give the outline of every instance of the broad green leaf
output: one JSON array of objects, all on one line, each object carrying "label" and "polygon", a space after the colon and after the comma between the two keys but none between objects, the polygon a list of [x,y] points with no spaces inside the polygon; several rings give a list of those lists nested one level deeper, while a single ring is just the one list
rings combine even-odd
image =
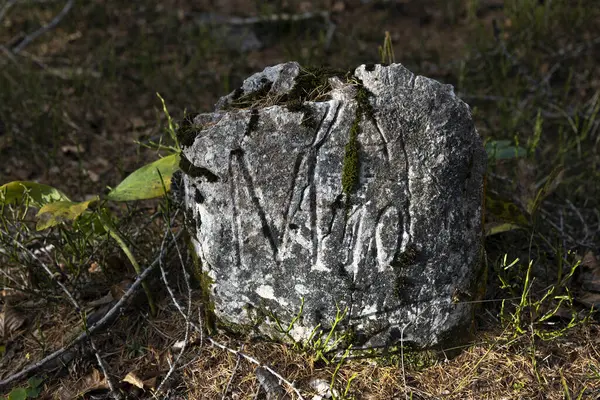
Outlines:
[{"label": "broad green leaf", "polygon": [[41,385],[43,381],[43,379],[38,377],[33,377],[29,379],[28,378],[28,383],[29,387],[26,389],[28,398],[37,398],[41,392],[42,388]]},{"label": "broad green leaf", "polygon": [[73,226],[75,230],[81,232],[87,237],[94,236],[98,236],[103,235],[107,233],[98,214],[94,212],[95,213],[86,213],[82,215],[76,220],[74,222]]},{"label": "broad green leaf", "polygon": [[21,204],[26,196],[29,196],[35,206],[40,207],[46,204],[57,201],[70,201],[68,197],[61,191],[53,187],[35,182],[23,181],[14,181],[0,186],[0,203],[8,204],[12,203]]},{"label": "broad green leaf", "polygon": [[57,201],[44,205],[38,212],[36,216],[38,220],[36,228],[39,231],[55,226],[62,222],[69,222],[75,220],[88,209],[91,204],[99,200],[98,195],[96,197],[90,200],[82,202],[61,201]]},{"label": "broad green leaf", "polygon": [[180,159],[179,154],[172,154],[142,167],[131,174],[107,195],[107,199],[115,201],[129,201],[155,198],[164,195],[164,189],[169,190],[173,173],[179,169],[179,163]]},{"label": "broad green leaf", "polygon": [[9,400],[26,400],[27,398],[27,392],[25,388],[16,388],[12,390],[11,391],[6,398]]},{"label": "broad green leaf", "polygon": [[526,156],[527,152],[524,148],[517,146],[512,146],[511,141],[507,140],[500,140],[496,141],[492,140],[493,141],[488,141],[485,145],[485,149],[490,160],[499,160],[512,159]]}]

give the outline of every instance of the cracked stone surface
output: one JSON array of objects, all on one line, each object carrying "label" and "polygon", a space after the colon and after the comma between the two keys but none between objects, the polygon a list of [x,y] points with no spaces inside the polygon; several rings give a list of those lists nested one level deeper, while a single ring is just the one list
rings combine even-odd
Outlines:
[{"label": "cracked stone surface", "polygon": [[[350,77],[330,78],[326,100],[304,103],[301,108],[279,103],[293,88],[303,70],[294,62],[270,67],[248,78],[240,89],[220,100],[214,113],[197,115],[192,125],[193,137],[183,149],[183,158],[189,161],[184,179],[185,210],[194,222],[191,234],[203,268],[211,278],[210,297],[217,317],[227,325],[242,327],[248,331],[283,338],[272,318],[274,314],[284,327],[297,315],[303,302],[302,317],[289,333],[296,341],[306,340],[316,326],[327,329],[334,321],[338,308],[348,312],[339,329],[352,332],[355,346],[385,346],[405,341],[421,348],[467,341],[482,277],[482,191],[486,155],[471,118],[469,107],[454,95],[452,87],[412,73],[399,64],[359,66]],[[341,189],[346,147],[356,118],[358,123],[358,182],[348,194]],[[263,91],[267,95],[245,110],[232,107],[236,98]],[[356,113],[360,106],[357,93],[366,88],[371,115]]]}]

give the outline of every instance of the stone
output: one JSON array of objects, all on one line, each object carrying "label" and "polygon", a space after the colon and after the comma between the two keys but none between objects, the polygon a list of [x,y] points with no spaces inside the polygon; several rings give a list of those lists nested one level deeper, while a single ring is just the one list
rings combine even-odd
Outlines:
[{"label": "stone", "polygon": [[[210,306],[221,325],[236,330],[303,342],[315,332],[327,332],[344,310],[344,318],[335,328],[356,346],[373,347],[403,344],[423,348],[465,342],[472,326],[476,300],[482,296],[481,288],[485,287],[482,254],[482,204],[486,154],[472,120],[469,107],[456,97],[451,86],[414,74],[401,65],[361,65],[353,72],[301,68],[295,61],[270,67],[248,78],[239,89],[219,100],[215,112],[196,116],[179,131],[182,146],[183,196],[191,235],[208,283]],[[299,315],[290,330],[287,325]]]}]

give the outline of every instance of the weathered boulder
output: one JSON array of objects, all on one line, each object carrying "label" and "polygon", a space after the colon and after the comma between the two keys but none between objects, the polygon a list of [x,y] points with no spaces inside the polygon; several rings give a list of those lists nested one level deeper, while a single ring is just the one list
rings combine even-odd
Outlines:
[{"label": "weathered boulder", "polygon": [[278,337],[284,337],[274,320],[275,316],[284,328],[302,310],[302,315],[288,334],[296,340],[308,339],[315,327],[329,329],[339,308],[348,312],[339,329],[349,331],[354,344],[368,347],[397,344],[402,340],[422,348],[466,340],[482,278],[482,190],[486,155],[471,118],[469,107],[455,96],[452,87],[412,73],[401,65],[362,65],[352,73],[303,68],[292,62],[271,67],[246,79],[241,88],[220,100],[214,113],[197,115],[180,133],[186,209],[193,222],[191,232],[202,267],[210,278],[210,300],[217,318],[226,325]]}]

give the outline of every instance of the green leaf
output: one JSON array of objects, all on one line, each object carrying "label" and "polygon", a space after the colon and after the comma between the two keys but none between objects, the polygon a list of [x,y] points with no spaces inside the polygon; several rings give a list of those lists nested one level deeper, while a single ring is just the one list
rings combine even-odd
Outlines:
[{"label": "green leaf", "polygon": [[61,191],[53,187],[35,182],[23,181],[13,181],[1,186],[0,187],[0,203],[8,204],[12,203],[21,204],[27,195],[31,199],[35,206],[40,207],[46,204],[57,201],[70,201],[68,197]]},{"label": "green leaf", "polygon": [[165,194],[164,189],[169,190],[173,173],[179,169],[179,164],[180,158],[179,154],[172,154],[142,167],[131,174],[107,195],[107,199],[115,201],[128,201],[148,199],[159,197]]},{"label": "green leaf", "polygon": [[82,202],[61,201],[57,201],[44,205],[38,212],[36,216],[38,220],[36,228],[39,231],[52,227],[64,222],[74,221],[89,208],[91,204],[98,201],[99,197],[97,196],[90,200]]},{"label": "green leaf", "polygon": [[522,227],[518,225],[510,223],[486,223],[485,226],[485,237],[505,232],[521,229]]},{"label": "green leaf", "polygon": [[82,215],[78,219],[74,221],[73,226],[75,230],[80,232],[88,237],[93,236],[98,236],[103,235],[107,233],[97,212],[92,213],[86,213]]},{"label": "green leaf", "polygon": [[28,386],[30,386],[26,389],[28,398],[34,398],[38,397],[41,392],[42,388],[41,385],[44,379],[37,377],[33,377],[28,379]]},{"label": "green leaf", "polygon": [[486,195],[485,202],[486,219],[488,214],[494,218],[492,219],[521,226],[529,226],[529,216],[518,206],[509,200],[503,199],[496,199]]},{"label": "green leaf", "polygon": [[527,152],[526,149],[518,146],[512,146],[510,140],[490,140],[485,145],[485,149],[488,155],[488,159],[493,160],[499,160],[512,159],[526,156]]},{"label": "green leaf", "polygon": [[25,388],[15,388],[9,393],[7,399],[10,400],[26,400],[27,398],[27,392]]}]

